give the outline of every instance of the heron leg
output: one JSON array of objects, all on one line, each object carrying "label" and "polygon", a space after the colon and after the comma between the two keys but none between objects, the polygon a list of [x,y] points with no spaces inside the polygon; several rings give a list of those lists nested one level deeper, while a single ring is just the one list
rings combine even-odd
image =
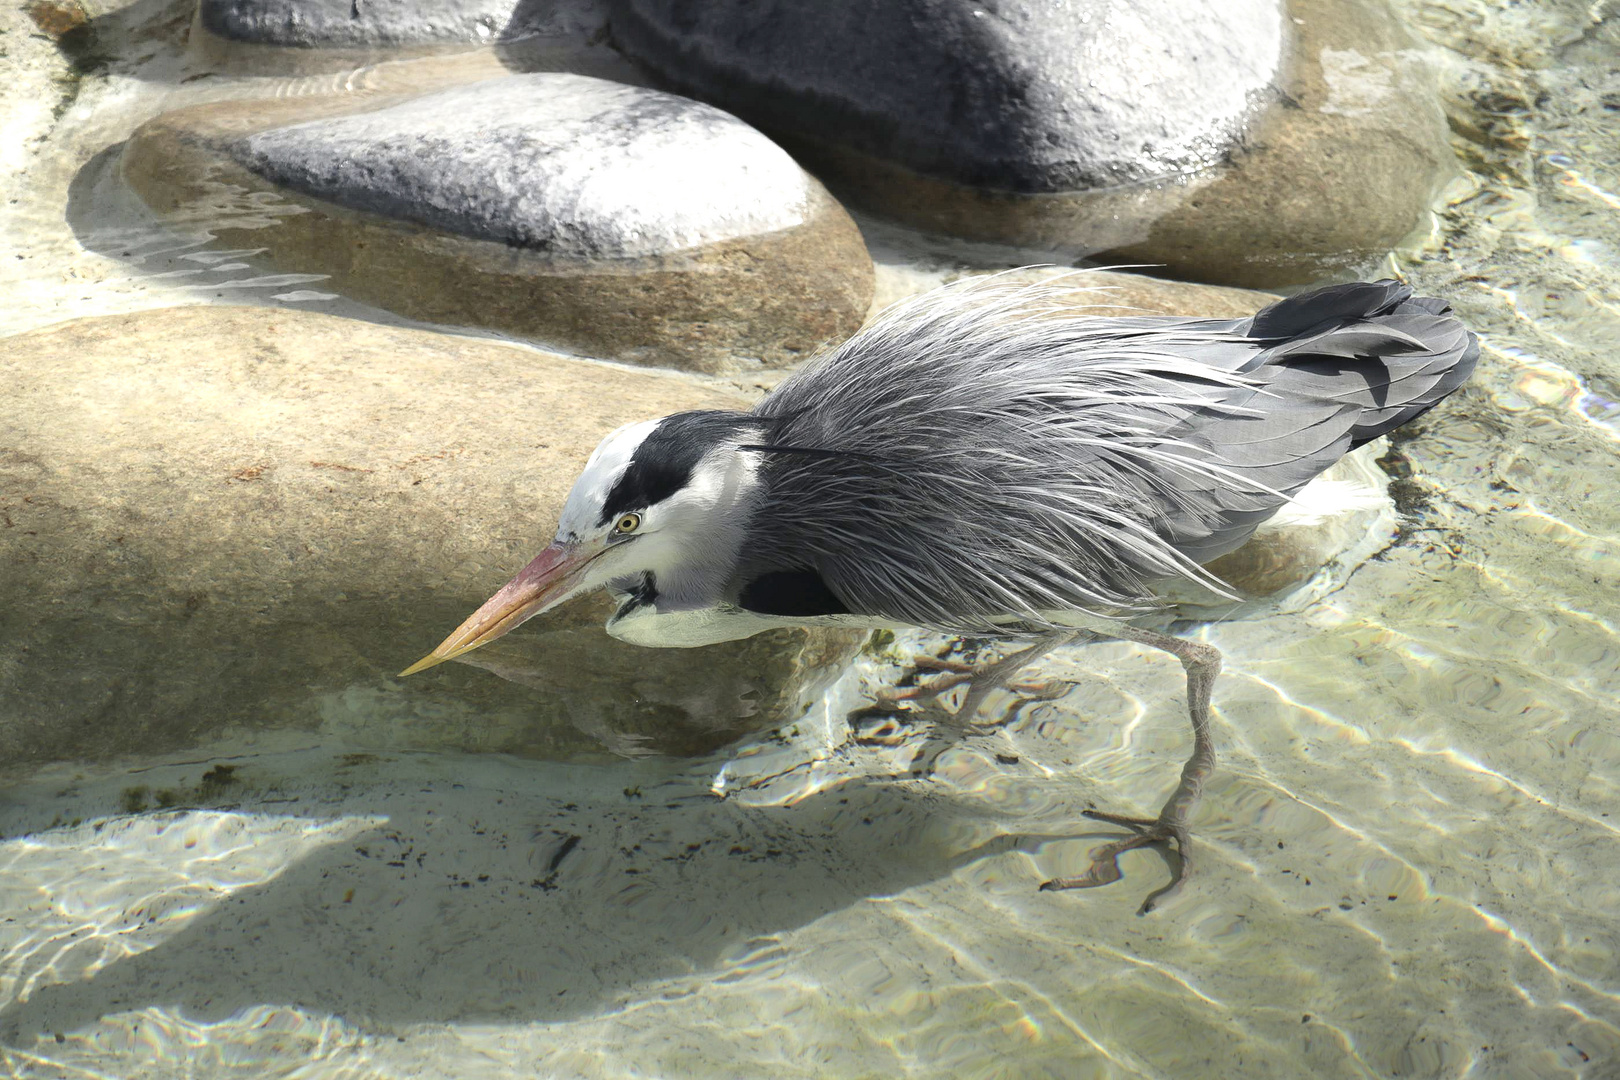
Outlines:
[{"label": "heron leg", "polygon": [[1043,891],[1094,887],[1115,882],[1122,876],[1116,859],[1125,851],[1152,844],[1174,842],[1179,861],[1172,883],[1146,897],[1139,913],[1145,914],[1178,892],[1191,872],[1190,842],[1188,822],[1201,797],[1205,783],[1216,767],[1216,759],[1209,727],[1209,711],[1213,686],[1221,667],[1221,653],[1209,645],[1126,625],[1111,626],[1105,631],[1112,636],[1156,647],[1177,656],[1187,673],[1187,696],[1194,737],[1193,752],[1183,767],[1177,786],[1156,818],[1138,818],[1087,809],[1085,817],[1131,828],[1135,833],[1092,851],[1092,864],[1082,875],[1049,880],[1041,886]]}]

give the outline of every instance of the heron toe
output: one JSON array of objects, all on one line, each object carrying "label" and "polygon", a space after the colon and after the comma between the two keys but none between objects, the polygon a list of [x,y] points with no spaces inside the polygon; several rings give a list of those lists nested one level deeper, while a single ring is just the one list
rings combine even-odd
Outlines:
[{"label": "heron toe", "polygon": [[1190,838],[1185,823],[1162,818],[1138,818],[1087,809],[1083,815],[1091,819],[1121,825],[1135,830],[1136,834],[1106,844],[1092,851],[1092,864],[1080,875],[1050,879],[1040,886],[1041,892],[1100,887],[1118,881],[1124,876],[1118,864],[1118,857],[1127,851],[1154,844],[1166,844],[1173,841],[1176,848],[1175,873],[1170,883],[1147,896],[1138,910],[1138,914],[1145,915],[1176,895],[1190,874]]},{"label": "heron toe", "polygon": [[1012,681],[1021,670],[1055,648],[1074,640],[1079,635],[1068,630],[1044,633],[1031,644],[998,660],[976,664],[925,655],[914,658],[912,665],[914,674],[927,670],[942,672],[936,678],[913,686],[887,689],[878,694],[880,702],[886,704],[906,700],[929,701],[958,686],[966,684],[970,687],[961,705],[952,716],[959,726],[967,726],[986,698],[996,689],[1004,687],[1037,700],[1045,700],[1062,695],[1070,684],[1058,680]]}]

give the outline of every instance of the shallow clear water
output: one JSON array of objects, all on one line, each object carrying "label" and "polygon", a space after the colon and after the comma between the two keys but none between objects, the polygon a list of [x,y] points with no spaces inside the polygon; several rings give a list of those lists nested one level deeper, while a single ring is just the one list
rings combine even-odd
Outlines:
[{"label": "shallow clear water", "polygon": [[[1474,381],[1398,444],[1417,475],[1400,541],[1293,602],[1192,631],[1225,653],[1215,729],[1223,760],[1195,822],[1197,875],[1172,906],[1142,919],[1135,906],[1168,872],[1152,850],[1124,857],[1125,881],[1092,894],[1037,893],[1042,879],[1079,870],[1108,829],[1074,824],[1085,805],[1151,812],[1172,784],[1187,742],[1179,667],[1172,658],[1121,644],[1065,650],[1039,669],[1077,685],[1060,700],[1022,705],[1004,729],[946,747],[927,781],[905,776],[926,732],[851,742],[847,712],[893,669],[868,657],[796,728],[712,758],[552,762],[393,748],[380,730],[434,719],[396,716],[385,697],[333,704],[318,731],[224,734],[173,760],[37,770],[0,793],[0,1060],[11,1076],[1404,1076],[1620,1077],[1620,470],[1620,27],[1603,4],[1403,1],[1401,11],[1435,45],[1463,172],[1446,192],[1429,241],[1394,262],[1422,291],[1447,297],[1485,342]],[[154,39],[145,58],[88,78],[40,141],[6,145],[9,202],[0,220],[19,257],[0,260],[0,331],[15,332],[66,318],[219,297],[348,310],[311,279],[256,270],[250,252],[222,252],[155,226],[89,160],[141,120],[177,103],[264,89],[214,79],[182,84],[184,64]],[[137,4],[128,25],[173,28],[181,7]],[[235,808],[123,814],[165,800]],[[51,102],[10,101],[14,123]],[[387,78],[375,70],[309,82]]]}]

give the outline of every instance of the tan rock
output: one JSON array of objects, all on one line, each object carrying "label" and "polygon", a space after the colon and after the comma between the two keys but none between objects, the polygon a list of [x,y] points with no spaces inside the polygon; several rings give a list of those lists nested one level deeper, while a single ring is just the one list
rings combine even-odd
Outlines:
[{"label": "tan rock", "polygon": [[[1089,312],[1098,316],[1165,315],[1226,319],[1250,316],[1279,298],[1276,294],[1254,290],[1168,280],[1140,273],[1100,270],[1078,272],[1066,267],[1041,266],[997,273],[1005,280],[1032,281],[1065,278],[1074,283],[1076,304],[1084,304]],[[926,271],[907,266],[878,265],[872,315],[908,297],[963,278],[985,276],[984,272],[957,268]]]},{"label": "tan rock", "polygon": [[340,733],[377,746],[431,746],[568,756],[602,749],[702,751],[795,713],[810,660],[834,660],[841,639],[792,631],[700,650],[642,650],[603,634],[604,600],[590,598],[530,623],[482,660],[532,683],[526,687],[456,663],[401,682],[392,674],[425,652],[550,539],[557,509],[589,451],[611,427],[680,409],[744,404],[693,381],[478,341],[299,312],[213,305],[76,321],[0,341],[0,649],[0,763],[181,750],[210,732],[303,729]]},{"label": "tan rock", "polygon": [[89,23],[89,15],[77,0],[30,0],[23,5],[23,10],[43,34],[59,43],[74,33],[82,31]]}]

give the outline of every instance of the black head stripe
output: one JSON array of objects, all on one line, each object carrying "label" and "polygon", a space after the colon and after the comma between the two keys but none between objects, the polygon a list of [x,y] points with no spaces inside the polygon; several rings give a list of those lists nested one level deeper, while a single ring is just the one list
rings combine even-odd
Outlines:
[{"label": "black head stripe", "polygon": [[639,511],[666,499],[687,485],[699,461],[716,446],[745,437],[757,437],[758,420],[743,413],[716,411],[694,411],[671,415],[660,422],[637,447],[628,466],[609,492],[602,508],[599,524],[606,524],[626,512]]}]

